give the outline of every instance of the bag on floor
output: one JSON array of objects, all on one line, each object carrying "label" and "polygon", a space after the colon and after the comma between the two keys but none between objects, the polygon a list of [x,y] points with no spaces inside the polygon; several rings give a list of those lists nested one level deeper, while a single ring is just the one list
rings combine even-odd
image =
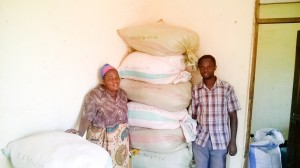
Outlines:
[{"label": "bag on floor", "polygon": [[192,152],[190,152],[188,148],[183,148],[183,149],[170,153],[166,153],[166,154],[151,152],[143,150],[139,151],[138,155],[132,157],[132,168],[189,168],[193,157]]},{"label": "bag on floor", "polygon": [[250,144],[249,155],[249,164],[250,168],[281,168],[281,156],[280,149],[278,145],[272,141],[267,141],[269,140],[265,141],[260,141],[254,142]]},{"label": "bag on floor", "polygon": [[108,152],[103,148],[98,145],[94,144],[79,136],[74,134],[62,132],[55,131],[53,132],[46,132],[37,134],[9,142],[6,147],[2,149],[3,154],[9,158],[10,158],[13,167],[20,168],[86,168],[86,167],[93,168],[112,168],[112,160]]},{"label": "bag on floor", "polygon": [[284,143],[285,142],[284,138],[282,134],[278,129],[272,128],[264,128],[257,130],[255,133],[254,137],[254,141],[261,141],[270,140],[274,142],[275,144],[279,145]]}]

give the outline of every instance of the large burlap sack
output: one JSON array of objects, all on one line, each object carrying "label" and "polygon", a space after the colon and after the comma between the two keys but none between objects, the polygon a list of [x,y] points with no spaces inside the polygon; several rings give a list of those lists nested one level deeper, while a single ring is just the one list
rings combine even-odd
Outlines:
[{"label": "large burlap sack", "polygon": [[182,82],[188,82],[191,78],[191,73],[185,70],[185,66],[183,61],[184,57],[183,55],[178,55],[161,57],[157,57],[150,54],[145,53],[136,51],[136,52],[131,53],[125,57],[118,68],[119,74],[121,78],[131,79],[136,80],[142,81],[154,84],[169,84],[171,83],[176,84]]},{"label": "large burlap sack", "polygon": [[190,103],[191,99],[191,83],[189,82],[174,84],[152,84],[144,82],[127,79],[121,79],[120,87],[126,92],[128,97],[130,100],[138,102],[152,106],[168,111],[179,111],[184,109],[188,107]]},{"label": "large burlap sack", "polygon": [[173,129],[153,129],[138,127],[129,127],[129,131],[131,142],[132,147],[135,148],[153,152],[162,153],[168,153],[176,151],[184,148],[188,145],[185,141],[185,139],[181,128]]},{"label": "large burlap sack", "polygon": [[131,159],[132,161],[132,168],[189,168],[193,157],[192,152],[190,152],[188,148],[183,148],[183,149],[170,153],[163,154],[159,153],[151,152],[143,150],[140,150],[138,154]]},{"label": "large burlap sack", "polygon": [[132,101],[127,104],[128,106],[128,121],[130,126],[142,127],[154,129],[175,129],[179,127],[180,127],[180,122],[183,121],[186,117],[190,116],[188,113],[187,109],[183,109],[179,111],[173,112],[168,111],[151,106],[137,102]]},{"label": "large burlap sack", "polygon": [[8,143],[5,148],[2,149],[2,153],[6,156],[11,159],[12,165],[16,168],[88,168],[112,168],[112,160],[108,152],[104,149],[98,145],[92,143],[77,135],[63,132],[46,132],[44,133],[37,134],[20,139],[14,140]]},{"label": "large burlap sack", "polygon": [[195,32],[186,28],[182,27],[169,25],[164,23],[163,20],[155,23],[137,26],[128,27],[124,28],[118,30],[119,35],[125,42],[129,46],[136,50],[154,55],[164,56],[169,55],[183,54],[186,55],[185,63],[188,66],[196,67],[196,64],[198,59],[196,55],[199,45],[199,35]]}]

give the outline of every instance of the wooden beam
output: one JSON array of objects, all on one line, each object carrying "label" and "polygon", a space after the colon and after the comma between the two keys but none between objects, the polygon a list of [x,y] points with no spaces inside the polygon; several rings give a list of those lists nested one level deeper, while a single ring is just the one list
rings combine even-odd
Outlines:
[{"label": "wooden beam", "polygon": [[274,2],[270,3],[272,2],[266,3],[259,3],[260,6],[265,5],[273,5],[276,4],[274,5],[278,4],[281,5],[282,4],[286,5],[284,4],[298,4],[300,1],[296,1],[292,2]]},{"label": "wooden beam", "polygon": [[[256,61],[257,53],[258,33],[258,23],[256,22],[252,24],[254,24],[254,34],[253,39],[252,58],[251,67],[250,78],[249,95],[248,100],[249,100],[248,104],[248,108],[247,111],[248,111],[247,115],[246,134],[245,148],[244,155],[244,161],[243,168],[248,168],[249,153],[250,137],[251,131],[252,115],[253,107],[254,87],[255,79]],[[259,16],[259,12],[260,8],[259,7],[259,0],[256,0],[255,3],[255,16],[256,18]]]},{"label": "wooden beam", "polygon": [[296,17],[292,18],[276,18],[260,19],[256,19],[256,23],[261,24],[273,24],[288,23],[300,23],[300,17]]}]

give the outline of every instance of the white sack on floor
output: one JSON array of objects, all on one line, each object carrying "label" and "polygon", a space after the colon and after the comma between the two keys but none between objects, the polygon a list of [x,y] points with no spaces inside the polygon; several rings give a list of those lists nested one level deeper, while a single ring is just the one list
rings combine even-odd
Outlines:
[{"label": "white sack on floor", "polygon": [[132,126],[142,127],[154,129],[174,129],[180,127],[180,125],[179,121],[185,119],[186,116],[190,116],[189,115],[186,108],[180,111],[172,112],[157,108],[157,107],[147,105],[142,103],[131,101],[132,102],[128,102],[128,115],[129,125]]},{"label": "white sack on floor", "polygon": [[198,50],[199,44],[199,35],[195,32],[183,27],[174,26],[166,24],[162,21],[160,21],[155,23],[137,26],[133,26],[124,28],[118,30],[119,35],[125,42],[129,46],[135,49],[135,50],[155,55],[163,56],[167,55],[184,54],[187,56],[185,61],[187,66],[196,66],[197,60],[198,60],[196,54]]},{"label": "white sack on floor", "polygon": [[174,112],[175,111],[179,111],[188,107],[190,103],[191,97],[191,88],[192,86],[190,82],[181,83],[177,84],[152,84],[144,82],[127,79],[121,79],[120,87],[126,92],[129,99],[133,101],[138,102],[159,108],[165,110]]},{"label": "white sack on floor", "polygon": [[191,78],[191,74],[185,70],[184,59],[184,55],[176,55],[161,57],[154,56],[146,53],[140,52],[133,52],[125,57],[118,68],[119,74],[121,78],[137,80],[154,84],[169,84],[171,83],[176,84],[182,82],[188,82]]},{"label": "white sack on floor", "polygon": [[264,128],[257,130],[255,133],[254,137],[254,141],[264,141],[268,140],[272,141],[276,144],[279,145],[284,143],[285,142],[284,138],[282,134],[278,129],[272,128]]},{"label": "white sack on floor", "polygon": [[281,168],[281,156],[280,149],[278,145],[272,141],[267,141],[269,140],[265,141],[260,141],[254,142],[250,144],[249,155],[249,162],[250,168]]},{"label": "white sack on floor", "polygon": [[190,153],[188,148],[184,148],[175,152],[164,154],[152,152],[141,150],[138,155],[134,156],[132,159],[132,168],[189,168],[193,156],[191,152]]},{"label": "white sack on floor", "polygon": [[48,168],[87,168],[85,167],[94,168],[112,168],[112,161],[110,156],[108,152],[104,149],[98,145],[92,143],[77,135],[63,132],[46,132],[44,133],[37,134],[20,139],[11,141],[6,147],[2,149],[3,154],[11,159],[12,165],[17,168],[41,168],[39,167]]},{"label": "white sack on floor", "polygon": [[187,147],[187,142],[186,144],[185,139],[181,128],[173,129],[151,129],[139,127],[129,127],[129,131],[131,142],[132,147],[135,148],[148,151],[160,153],[168,153],[176,151],[181,149]]}]

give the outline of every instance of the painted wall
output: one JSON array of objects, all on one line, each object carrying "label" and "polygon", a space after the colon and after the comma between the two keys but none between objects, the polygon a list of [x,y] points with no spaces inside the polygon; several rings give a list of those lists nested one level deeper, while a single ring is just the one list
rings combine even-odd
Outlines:
[{"label": "painted wall", "polygon": [[[0,5],[0,121],[0,148],[4,147],[9,141],[43,131],[62,130],[77,126],[81,106],[84,95],[98,83],[97,72],[100,66],[107,62],[117,67],[127,51],[126,45],[117,34],[117,29],[124,27],[149,23],[163,18],[166,23],[187,27],[199,33],[200,37],[200,48],[199,55],[206,54],[212,54],[216,57],[218,65],[217,76],[231,83],[235,88],[243,110],[238,112],[239,124],[237,144],[239,149],[237,156],[228,158],[228,167],[235,168],[241,168],[243,163],[248,98],[252,40],[252,27],[254,8],[254,0],[248,1],[225,1],[189,0],[185,1],[177,0],[122,0],[99,1],[91,0],[87,1],[79,0],[74,1],[32,0],[19,1],[15,0],[1,0]],[[0,167],[9,167],[7,159],[0,155]]]}]

